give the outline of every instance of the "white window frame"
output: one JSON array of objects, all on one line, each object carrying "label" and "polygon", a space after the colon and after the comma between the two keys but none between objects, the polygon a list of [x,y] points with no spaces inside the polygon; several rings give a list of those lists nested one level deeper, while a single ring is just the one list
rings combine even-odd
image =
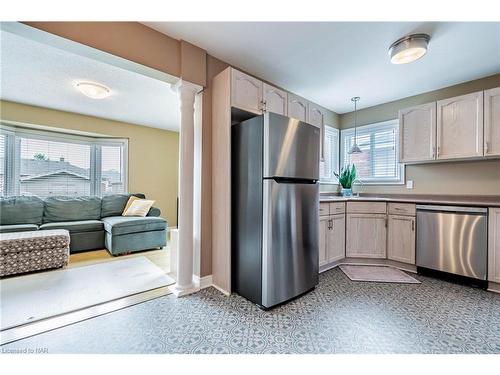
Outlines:
[{"label": "white window frame", "polygon": [[[336,150],[332,150],[337,154],[337,162],[335,166],[335,170],[334,170],[337,174],[339,171],[339,160],[340,138],[340,130],[329,125],[324,125],[324,130],[326,134],[326,129],[327,129],[335,134],[337,138],[337,145]],[[319,182],[320,184],[331,185],[338,185],[338,181],[334,174],[332,172],[332,175],[330,179],[322,178],[320,175],[320,179]],[[322,144],[323,149],[324,151],[325,144],[324,144],[326,137],[325,137],[320,141],[324,143]],[[322,164],[325,161],[321,160],[320,161],[320,169]]]},{"label": "white window frame", "polygon": [[129,192],[128,181],[128,139],[124,138],[91,137],[60,132],[40,130],[13,126],[3,123],[0,126],[1,133],[7,136],[5,147],[6,151],[5,156],[5,169],[4,196],[20,195],[19,176],[19,165],[18,158],[20,154],[20,145],[18,137],[75,143],[89,145],[91,146],[90,175],[91,185],[90,190],[90,194],[96,196],[102,196],[98,163],[100,163],[100,152],[101,146],[121,146],[123,165],[122,177],[123,179],[124,193]]},{"label": "white window frame", "polygon": [[[404,185],[406,180],[405,177],[405,163],[398,163],[399,147],[399,120],[396,119],[380,122],[379,122],[357,127],[357,132],[365,130],[369,130],[386,126],[392,126],[396,125],[395,144],[395,149],[396,161],[399,165],[397,178],[390,178],[376,179],[374,178],[359,180],[358,184],[365,185]],[[345,138],[349,135],[353,135],[354,131],[353,127],[348,129],[344,129],[340,131],[340,144],[339,148],[340,156],[339,158],[340,162],[340,166],[344,166],[345,153],[348,150],[344,150]]]}]

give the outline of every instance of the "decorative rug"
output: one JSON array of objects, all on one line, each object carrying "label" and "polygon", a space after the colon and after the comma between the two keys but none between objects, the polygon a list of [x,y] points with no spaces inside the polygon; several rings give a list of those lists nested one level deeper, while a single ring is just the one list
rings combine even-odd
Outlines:
[{"label": "decorative rug", "polygon": [[377,282],[394,283],[403,283],[420,284],[421,282],[404,272],[394,267],[382,265],[340,265],[339,267],[350,280],[355,281]]},{"label": "decorative rug", "polygon": [[4,330],[86,308],[147,291],[167,286],[176,282],[170,277],[166,273],[145,257],[134,257],[134,258],[112,261],[104,263],[73,268],[57,270],[15,277],[0,281],[0,329]]}]

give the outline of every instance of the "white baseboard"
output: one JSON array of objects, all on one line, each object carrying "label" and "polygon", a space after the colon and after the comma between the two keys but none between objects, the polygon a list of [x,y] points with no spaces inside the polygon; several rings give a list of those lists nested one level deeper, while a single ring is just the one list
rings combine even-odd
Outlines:
[{"label": "white baseboard", "polygon": [[208,275],[200,278],[199,276],[193,275],[193,281],[198,288],[201,289],[207,288],[211,286],[212,286],[212,275]]},{"label": "white baseboard", "polygon": [[212,285],[210,285],[222,293],[227,296],[230,296],[231,294],[231,293],[220,287],[215,284],[212,283]]}]

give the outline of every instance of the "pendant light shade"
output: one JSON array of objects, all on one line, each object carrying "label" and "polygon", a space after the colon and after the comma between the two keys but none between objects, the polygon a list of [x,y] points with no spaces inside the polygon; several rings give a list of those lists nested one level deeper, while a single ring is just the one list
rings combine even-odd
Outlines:
[{"label": "pendant light shade", "polygon": [[354,97],[350,99],[352,100],[350,101],[354,102],[354,142],[350,149],[349,148],[348,154],[358,154],[363,152],[357,144],[357,103],[360,99],[360,97]]}]

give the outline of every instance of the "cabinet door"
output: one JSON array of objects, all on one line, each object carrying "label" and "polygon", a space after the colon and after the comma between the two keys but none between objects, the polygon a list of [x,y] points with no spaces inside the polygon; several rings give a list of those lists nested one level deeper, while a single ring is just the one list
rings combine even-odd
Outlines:
[{"label": "cabinet door", "polygon": [[345,215],[334,215],[330,216],[330,228],[327,232],[327,263],[335,262],[336,261],[345,258]]},{"label": "cabinet door", "polygon": [[346,243],[346,257],[379,258],[386,258],[386,248],[387,216],[384,214],[347,214]]},{"label": "cabinet door", "polygon": [[409,216],[403,216],[389,215],[388,220],[387,258],[393,260],[411,264],[415,264],[415,217]]},{"label": "cabinet door", "polygon": [[323,161],[324,159],[324,118],[325,116],[323,110],[318,106],[313,103],[308,102],[307,122],[310,124],[316,126],[320,129],[320,160]]},{"label": "cabinet door", "polygon": [[302,121],[307,122],[307,100],[304,99],[293,94],[289,93],[288,96],[288,117],[294,118]]},{"label": "cabinet door", "polygon": [[483,91],[440,101],[437,102],[437,159],[449,159],[483,156]]},{"label": "cabinet door", "polygon": [[327,233],[329,229],[329,219],[331,219],[327,216],[322,216],[324,217],[320,217],[319,228],[319,266],[326,264],[327,244]]},{"label": "cabinet door", "polygon": [[400,136],[400,148],[399,152],[400,162],[412,162],[430,160],[435,160],[436,138],[436,102],[426,104],[405,109],[399,112]]},{"label": "cabinet door", "polygon": [[484,156],[496,156],[500,155],[500,87],[484,91]]},{"label": "cabinet door", "polygon": [[316,126],[320,128],[324,125],[324,119],[325,115],[323,109],[313,103],[309,102],[308,105],[308,111],[307,122],[312,125]]},{"label": "cabinet door", "polygon": [[234,69],[232,69],[231,90],[231,106],[247,111],[258,114],[262,112],[261,108],[262,104],[262,93],[263,85],[262,81]]},{"label": "cabinet door", "polygon": [[489,208],[489,227],[488,234],[489,232],[488,245],[488,280],[496,283],[500,283],[500,208]]},{"label": "cabinet door", "polygon": [[288,97],[286,92],[270,85],[266,83],[263,83],[263,101],[264,109],[269,112],[280,114],[286,116],[287,114]]}]

